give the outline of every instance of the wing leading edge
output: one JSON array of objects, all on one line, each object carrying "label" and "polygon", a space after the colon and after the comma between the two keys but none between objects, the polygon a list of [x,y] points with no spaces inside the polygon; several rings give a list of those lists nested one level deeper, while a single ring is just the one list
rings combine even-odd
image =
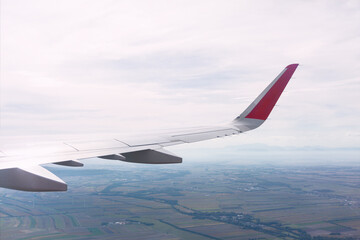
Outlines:
[{"label": "wing leading edge", "polygon": [[51,151],[41,151],[49,148],[39,145],[36,154],[32,153],[24,153],[19,146],[16,151],[0,148],[0,187],[26,191],[66,191],[67,187],[66,183],[56,176],[44,168],[40,166],[41,164],[52,163],[65,166],[80,167],[84,165],[76,160],[95,157],[110,160],[152,164],[182,163],[182,158],[164,149],[164,147],[185,143],[189,143],[222,137],[234,135],[254,129],[260,126],[268,117],[293,74],[299,64],[291,64],[284,69],[244,111],[229,124],[221,126],[195,128],[169,133],[146,137],[142,136],[130,138],[123,138],[99,141],[89,141],[67,142],[59,143],[51,145]]}]

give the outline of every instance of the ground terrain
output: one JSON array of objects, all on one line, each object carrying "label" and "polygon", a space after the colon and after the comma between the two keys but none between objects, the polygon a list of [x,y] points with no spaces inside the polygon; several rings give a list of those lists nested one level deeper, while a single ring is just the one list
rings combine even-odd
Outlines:
[{"label": "ground terrain", "polygon": [[155,166],[121,163],[115,165],[97,166],[93,165],[83,168],[50,167],[52,171],[70,184],[68,192],[49,193],[31,193],[0,189],[0,239],[172,239],[360,239],[360,167],[286,166],[251,166],[205,163],[164,166]]}]

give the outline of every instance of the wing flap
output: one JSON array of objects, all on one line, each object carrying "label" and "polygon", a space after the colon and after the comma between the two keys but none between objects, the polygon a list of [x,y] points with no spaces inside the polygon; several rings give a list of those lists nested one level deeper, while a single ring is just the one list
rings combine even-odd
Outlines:
[{"label": "wing flap", "polygon": [[97,157],[100,158],[110,160],[115,160],[122,161],[126,159],[123,155],[119,154],[113,154],[109,155],[101,156]]},{"label": "wing flap", "polygon": [[122,161],[138,163],[153,164],[165,164],[180,163],[182,162],[182,158],[168,151],[163,149],[152,150],[148,149],[150,150],[145,150],[133,152],[125,153],[121,154],[126,158]]},{"label": "wing flap", "polygon": [[84,165],[84,164],[76,160],[70,160],[66,161],[56,162],[53,164],[65,166],[76,167],[83,167]]},{"label": "wing flap", "polygon": [[46,169],[40,166],[32,166],[30,167],[18,168],[14,168],[4,169],[0,170],[0,187],[12,189],[16,190],[29,191],[43,192],[50,191],[67,191],[67,184],[62,180],[58,177]]}]

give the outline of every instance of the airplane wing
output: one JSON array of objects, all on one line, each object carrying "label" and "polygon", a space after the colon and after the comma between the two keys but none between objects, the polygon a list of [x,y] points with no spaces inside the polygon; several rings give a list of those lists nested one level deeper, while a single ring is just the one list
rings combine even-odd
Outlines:
[{"label": "airplane wing", "polygon": [[149,136],[121,137],[107,140],[91,141],[73,141],[40,145],[35,147],[27,148],[20,147],[9,149],[0,146],[0,187],[18,190],[29,191],[67,191],[67,184],[57,176],[41,166],[41,164],[53,163],[66,166],[79,167],[84,165],[79,160],[96,157],[111,160],[115,160],[138,163],[157,164],[182,163],[182,158],[164,149],[165,147],[179,144],[188,143],[229,136],[239,134],[257,128],[266,120],[296,69],[299,64],[291,64],[282,71],[248,107],[247,109],[227,125],[208,127],[201,127]]}]

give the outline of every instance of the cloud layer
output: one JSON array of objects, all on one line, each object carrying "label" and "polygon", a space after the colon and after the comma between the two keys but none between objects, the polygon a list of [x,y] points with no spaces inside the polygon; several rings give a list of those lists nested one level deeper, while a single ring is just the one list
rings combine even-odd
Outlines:
[{"label": "cloud layer", "polygon": [[165,128],[214,124],[228,121],[237,116],[286,65],[297,62],[301,64],[269,121],[258,130],[235,139],[216,141],[213,145],[252,143],[301,146],[313,145],[331,147],[358,147],[360,142],[360,105],[358,101],[360,94],[360,1],[140,1],[56,1],[50,0],[18,1],[3,0],[1,8],[1,132],[5,135],[98,133],[148,130]]}]

